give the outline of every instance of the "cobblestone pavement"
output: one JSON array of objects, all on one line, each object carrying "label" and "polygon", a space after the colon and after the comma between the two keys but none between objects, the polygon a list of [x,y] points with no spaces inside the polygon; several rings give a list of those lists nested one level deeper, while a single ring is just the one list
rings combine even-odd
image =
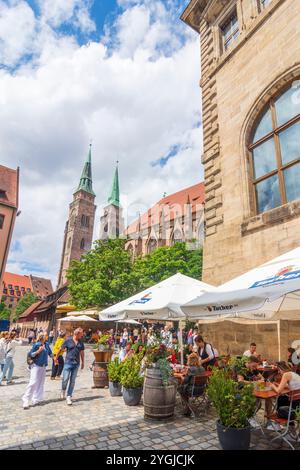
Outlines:
[{"label": "cobblestone pavement", "polygon": [[[0,387],[0,449],[88,449],[130,450],[134,449],[163,450],[176,450],[219,449],[218,439],[215,430],[215,417],[212,412],[206,417],[195,420],[184,417],[177,411],[174,420],[167,422],[154,422],[144,419],[142,405],[135,407],[129,407],[124,404],[122,397],[110,397],[108,389],[92,389],[93,382],[92,373],[88,368],[94,359],[91,350],[86,350],[86,365],[84,371],[80,372],[76,383],[73,406],[67,406],[64,400],[59,400],[60,381],[49,381],[50,371],[48,369],[45,390],[45,400],[42,404],[23,411],[21,398],[29,378],[26,362],[26,354],[29,346],[22,346],[17,349],[15,360],[14,384],[8,386],[4,385]],[[266,431],[266,437],[259,431],[253,431],[251,449],[258,449],[282,448],[278,444],[271,446],[270,440],[274,433]]]}]

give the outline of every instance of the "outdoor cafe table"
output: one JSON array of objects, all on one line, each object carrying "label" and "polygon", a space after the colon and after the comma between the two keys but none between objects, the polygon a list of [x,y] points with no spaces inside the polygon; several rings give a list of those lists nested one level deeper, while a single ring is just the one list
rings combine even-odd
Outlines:
[{"label": "outdoor cafe table", "polygon": [[261,366],[258,366],[257,370],[262,374],[265,379],[267,379],[277,374],[278,370],[278,367],[276,366],[269,366],[265,367]]},{"label": "outdoor cafe table", "polygon": [[[275,391],[273,389],[269,390],[261,390],[255,389],[253,390],[253,394],[258,400],[259,398],[259,404],[256,409],[255,414],[256,416],[259,410],[260,410],[262,401],[264,400],[276,398],[281,395],[284,395],[290,392],[290,388],[286,388],[279,394]],[[263,425],[259,422],[257,418],[255,418],[255,420],[259,426],[263,433],[262,426],[266,423],[264,419],[264,421]],[[274,406],[272,412],[273,415],[274,410]],[[265,416],[266,420],[266,418],[269,419]]]},{"label": "outdoor cafe table", "polygon": [[[175,377],[178,381],[179,383],[183,383],[184,380],[187,375],[187,369],[186,369],[182,372],[175,372],[173,373],[173,377]],[[208,370],[207,370],[198,375],[209,378],[212,374],[212,371]]]}]

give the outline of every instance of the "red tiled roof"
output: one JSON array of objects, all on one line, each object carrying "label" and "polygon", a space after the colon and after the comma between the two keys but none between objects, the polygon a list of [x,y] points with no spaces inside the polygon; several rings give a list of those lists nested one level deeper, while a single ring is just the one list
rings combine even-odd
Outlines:
[{"label": "red tiled roof", "polygon": [[48,279],[38,277],[31,275],[30,278],[32,286],[34,293],[40,297],[45,297],[48,295],[53,293],[53,289],[51,281]]},{"label": "red tiled roof", "polygon": [[13,286],[13,290],[15,286],[19,286],[19,288],[24,287],[26,290],[27,288],[32,289],[32,285],[30,280],[30,276],[24,275],[20,275],[7,272],[5,272],[3,276],[3,285],[4,283],[6,288],[8,287],[7,286],[11,284]]},{"label": "red tiled roof", "polygon": [[[14,170],[1,165],[0,166],[0,204],[2,203],[14,207],[18,207],[18,190],[19,170]],[[5,193],[4,197],[1,197],[1,192],[4,191]]]},{"label": "red tiled roof", "polygon": [[179,212],[184,216],[184,207],[189,201],[191,205],[193,214],[196,211],[197,205],[203,205],[205,200],[204,182],[202,182],[167,196],[156,203],[156,204],[127,227],[125,234],[129,234],[136,233],[139,229],[139,223],[142,229],[150,227],[159,224],[163,212],[167,220],[173,220]]}]

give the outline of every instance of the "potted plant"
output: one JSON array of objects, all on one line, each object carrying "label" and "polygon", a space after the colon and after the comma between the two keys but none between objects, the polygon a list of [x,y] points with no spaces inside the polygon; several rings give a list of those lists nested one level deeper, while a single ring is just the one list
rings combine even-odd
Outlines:
[{"label": "potted plant", "polygon": [[126,405],[131,406],[135,406],[139,404],[141,399],[143,388],[142,389],[144,378],[141,372],[141,355],[135,355],[128,358],[122,363],[121,376],[121,384],[123,387],[123,398]]},{"label": "potted plant", "polygon": [[229,371],[224,369],[214,369],[212,376],[210,378],[207,390],[208,396],[214,406],[219,417],[217,423],[217,430],[218,436],[222,449],[227,450],[248,450],[250,445],[251,431],[249,420],[254,414],[256,406],[256,399],[253,393],[253,384],[247,384],[242,386],[232,379]]},{"label": "potted plant", "polygon": [[172,417],[174,413],[176,398],[177,382],[171,379],[173,370],[168,359],[170,352],[164,344],[157,340],[151,347],[147,349],[144,365],[145,370],[144,393],[144,413],[145,417],[155,419],[164,419]]},{"label": "potted plant", "polygon": [[116,358],[108,364],[107,371],[108,369],[109,387],[110,393],[112,397],[118,396],[122,396],[122,391],[121,376],[123,364],[119,359],[117,356]]},{"label": "potted plant", "polygon": [[109,335],[102,335],[99,339],[98,341],[93,348],[93,352],[95,357],[95,362],[98,363],[108,363],[110,360],[113,353],[113,340],[111,336]]}]

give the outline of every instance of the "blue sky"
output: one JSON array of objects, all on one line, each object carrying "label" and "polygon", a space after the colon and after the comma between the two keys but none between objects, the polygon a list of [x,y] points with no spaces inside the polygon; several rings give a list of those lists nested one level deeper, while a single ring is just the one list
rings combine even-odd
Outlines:
[{"label": "blue sky", "polygon": [[162,197],[163,193],[170,194],[202,180],[203,170],[200,162],[202,149],[201,112],[199,36],[180,21],[180,15],[188,1],[174,0],[0,0],[0,164],[14,168],[20,166],[20,215],[17,219],[7,269],[17,273],[38,273],[52,279],[54,286],[59,267],[64,229],[73,192],[78,184],[91,137],[93,141],[92,159],[94,186],[97,208],[94,239],[98,237],[100,218],[110,190],[116,160],[120,161],[119,166],[121,197],[126,222],[130,221]]}]

